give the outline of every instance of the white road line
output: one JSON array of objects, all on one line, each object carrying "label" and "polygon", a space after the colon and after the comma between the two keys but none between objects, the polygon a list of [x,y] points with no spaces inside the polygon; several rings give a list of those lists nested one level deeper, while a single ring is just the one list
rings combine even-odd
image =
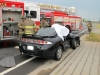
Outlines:
[{"label": "white road line", "polygon": [[27,60],[25,60],[25,61],[20,63],[14,67],[11,68],[4,71],[0,73],[0,75],[3,75],[19,67],[32,60],[36,58],[36,56],[35,56]]}]

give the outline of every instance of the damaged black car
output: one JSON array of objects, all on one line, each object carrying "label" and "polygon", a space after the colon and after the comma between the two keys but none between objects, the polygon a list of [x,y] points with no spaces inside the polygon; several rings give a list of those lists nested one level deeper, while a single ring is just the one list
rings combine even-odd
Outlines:
[{"label": "damaged black car", "polygon": [[47,28],[43,28],[39,30],[38,31],[36,34],[31,36],[23,35],[22,39],[19,46],[19,49],[22,55],[24,54],[26,55],[33,56],[37,56],[45,58],[54,58],[56,60],[60,60],[62,56],[63,51],[67,49],[69,47],[71,47],[74,51],[80,44],[80,37],[78,36],[73,35],[75,34],[70,33],[69,32],[67,36],[63,36],[63,39],[59,36],[54,28],[49,27]]}]

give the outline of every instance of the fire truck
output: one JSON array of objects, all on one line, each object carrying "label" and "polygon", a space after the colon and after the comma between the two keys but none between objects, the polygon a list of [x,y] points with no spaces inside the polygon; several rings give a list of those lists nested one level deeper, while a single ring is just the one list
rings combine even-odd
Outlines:
[{"label": "fire truck", "polygon": [[3,44],[1,42],[6,40],[7,43],[8,40],[17,39],[18,37],[18,26],[17,28],[18,23],[21,19],[21,16],[24,15],[24,3],[22,2],[10,1],[4,0],[0,0],[0,44]]},{"label": "fire truck", "polygon": [[59,5],[54,5],[39,3],[26,2],[16,1],[0,0],[0,42],[3,41],[7,40],[5,41],[7,42],[9,40],[16,39],[14,40],[18,39],[18,29],[17,25],[20,20],[21,20],[21,16],[24,15],[31,14],[32,18],[32,21],[33,19],[38,27],[40,24],[40,22],[42,18],[42,16],[45,16],[49,24],[51,25],[57,22],[63,23],[61,24],[64,25],[70,29],[68,30],[78,30],[82,29],[82,18],[79,16],[71,15],[67,12],[66,11],[66,7],[58,6]]},{"label": "fire truck", "polygon": [[24,6],[25,10],[24,15],[25,13],[25,15],[29,13],[32,15],[32,20],[34,20],[38,26],[39,24],[40,26],[40,22],[42,18],[42,16],[45,16],[49,24],[51,25],[57,22],[59,22],[63,25],[64,25],[70,30],[81,30],[82,28],[82,18],[80,16],[72,15],[70,14],[67,7],[57,6],[59,5],[54,5],[39,3],[25,2],[24,1],[25,8]]}]

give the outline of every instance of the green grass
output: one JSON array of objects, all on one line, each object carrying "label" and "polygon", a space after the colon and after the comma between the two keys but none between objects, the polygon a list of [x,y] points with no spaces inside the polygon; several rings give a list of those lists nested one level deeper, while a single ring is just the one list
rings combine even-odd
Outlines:
[{"label": "green grass", "polygon": [[87,37],[86,38],[87,41],[98,42],[100,42],[100,34],[94,33],[89,33],[91,34]]},{"label": "green grass", "polygon": [[100,29],[100,24],[97,24],[96,27],[98,29]]}]

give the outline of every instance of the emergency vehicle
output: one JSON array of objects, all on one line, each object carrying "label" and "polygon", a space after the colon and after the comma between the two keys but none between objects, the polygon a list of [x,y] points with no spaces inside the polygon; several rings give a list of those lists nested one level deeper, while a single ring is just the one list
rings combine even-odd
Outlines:
[{"label": "emergency vehicle", "polygon": [[[21,20],[21,16],[24,15],[31,14],[32,18],[32,20],[34,20],[37,26],[38,25],[39,27],[42,16],[45,16],[50,25],[55,24],[53,23],[59,22],[66,26],[67,27],[71,30],[78,30],[82,29],[82,21],[81,17],[73,15],[72,15],[65,10],[67,10],[66,7],[65,7],[54,5],[39,3],[26,2],[16,1],[0,0],[0,41],[3,40],[1,41],[5,40],[16,39],[18,38],[18,29],[17,25],[20,20]],[[49,11],[46,11],[47,10]]]},{"label": "emergency vehicle", "polygon": [[18,30],[19,30],[17,26],[19,21],[21,20],[21,17],[24,13],[24,3],[23,2],[9,1],[4,0],[0,0],[0,42],[6,40],[17,39],[18,37]]},{"label": "emergency vehicle", "polygon": [[42,16],[45,16],[49,24],[51,25],[57,22],[59,22],[66,26],[68,28],[70,29],[68,30],[81,30],[82,28],[82,18],[79,16],[73,15],[69,12],[67,7],[57,6],[59,5],[54,5],[39,3],[25,2],[24,1],[25,8],[24,6],[25,10],[25,15],[29,13],[32,15],[32,20],[34,20],[38,26],[39,24],[40,26],[40,23]]}]

